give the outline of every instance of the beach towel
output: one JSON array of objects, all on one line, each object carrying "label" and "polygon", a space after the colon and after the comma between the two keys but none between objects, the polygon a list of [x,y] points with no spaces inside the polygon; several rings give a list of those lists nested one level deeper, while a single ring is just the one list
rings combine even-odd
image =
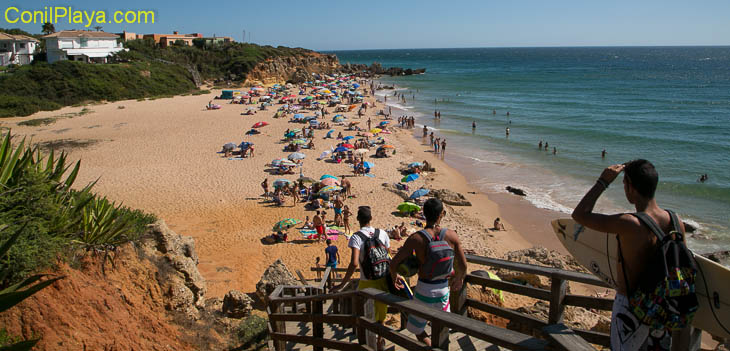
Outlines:
[{"label": "beach towel", "polygon": [[[303,229],[299,231],[305,239],[310,240],[314,240],[318,239],[318,235],[315,229]],[[338,237],[338,236],[335,232],[335,235],[330,235],[330,231],[328,231],[327,239],[331,240],[336,241]]]},{"label": "beach towel", "polygon": [[228,160],[242,160],[245,158],[237,157],[230,157],[232,158],[228,158]]},{"label": "beach towel", "polygon": [[365,176],[373,178],[375,177],[375,175],[370,173],[366,173]]}]

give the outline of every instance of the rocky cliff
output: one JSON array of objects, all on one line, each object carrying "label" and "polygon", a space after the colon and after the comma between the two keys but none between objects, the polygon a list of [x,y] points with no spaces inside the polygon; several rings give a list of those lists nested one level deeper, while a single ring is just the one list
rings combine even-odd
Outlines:
[{"label": "rocky cliff", "polygon": [[51,274],[63,275],[64,278],[10,309],[0,314],[0,323],[10,334],[30,338],[42,338],[34,350],[215,350],[227,349],[239,320],[230,318],[243,318],[250,314],[252,300],[246,296],[235,296],[236,292],[229,293],[228,301],[205,298],[206,284],[197,268],[198,259],[192,238],[174,233],[161,220],[149,227],[143,240],[118,247],[113,254],[113,267],[103,255],[85,255],[75,268],[64,264]]},{"label": "rocky cliff", "polygon": [[354,74],[365,77],[371,77],[377,75],[401,76],[425,73],[425,68],[416,69],[396,67],[385,68],[380,64],[376,62],[369,66],[364,64],[340,64],[336,55],[313,52],[296,56],[282,56],[269,59],[258,64],[248,73],[245,85],[252,85],[282,83],[286,82],[299,83],[312,80],[315,75],[339,73]]},{"label": "rocky cliff", "polygon": [[247,75],[246,84],[269,84],[287,82],[299,83],[312,80],[312,73],[321,74],[330,74],[337,71],[340,67],[338,59],[335,55],[331,55],[315,53],[296,56],[283,56],[272,58],[257,64]]}]

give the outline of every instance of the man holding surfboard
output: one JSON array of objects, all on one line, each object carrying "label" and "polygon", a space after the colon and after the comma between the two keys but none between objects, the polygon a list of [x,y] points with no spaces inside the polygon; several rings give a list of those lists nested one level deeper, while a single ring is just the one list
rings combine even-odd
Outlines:
[{"label": "man holding surfboard", "polygon": [[662,330],[652,329],[647,325],[640,322],[632,312],[628,297],[640,283],[641,276],[649,265],[656,248],[657,238],[648,226],[643,224],[637,215],[626,213],[609,215],[592,212],[597,200],[622,171],[624,174],[623,182],[625,195],[628,202],[635,206],[636,214],[647,214],[665,234],[675,229],[675,223],[684,234],[684,223],[678,219],[673,223],[671,214],[657,205],[654,197],[658,180],[658,175],[653,165],[647,160],[639,159],[623,164],[612,165],[606,168],[593,186],[579,203],[572,214],[573,219],[584,226],[597,231],[617,234],[621,259],[618,266],[617,292],[613,307],[611,325],[611,346],[613,350],[638,350],[646,343],[651,350],[669,349],[671,345],[671,333]]}]

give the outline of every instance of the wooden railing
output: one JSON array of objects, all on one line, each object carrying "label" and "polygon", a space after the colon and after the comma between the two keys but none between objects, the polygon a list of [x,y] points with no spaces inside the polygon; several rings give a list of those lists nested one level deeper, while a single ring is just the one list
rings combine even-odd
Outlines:
[{"label": "wooden railing", "polygon": [[[552,331],[557,329],[548,326],[563,324],[565,306],[575,306],[593,309],[611,311],[613,299],[581,295],[567,294],[568,281],[606,288],[612,288],[597,277],[589,274],[558,269],[472,255],[466,255],[467,261],[472,264],[470,270],[474,270],[473,264],[533,274],[550,278],[550,290],[526,285],[492,279],[480,275],[468,274],[465,283],[491,288],[499,289],[503,291],[547,301],[549,305],[548,320],[546,321],[502,307],[467,298],[466,289],[462,289],[461,294],[453,296],[451,302],[455,313],[465,314],[468,307],[474,308],[528,326],[542,336],[548,338],[552,337],[546,329]],[[573,332],[591,343],[608,347],[610,343],[610,336],[605,333],[579,329],[575,329]]]},{"label": "wooden railing", "polygon": [[[366,330],[375,333],[397,345],[409,350],[448,349],[448,329],[458,331],[478,340],[482,340],[508,349],[527,350],[551,348],[561,350],[584,350],[593,349],[586,340],[594,344],[609,346],[609,334],[580,329],[572,330],[563,324],[565,306],[578,306],[590,309],[611,310],[613,299],[567,294],[567,286],[570,281],[590,285],[610,288],[606,283],[589,274],[575,272],[471,255],[466,256],[472,271],[476,265],[506,269],[548,277],[551,283],[550,290],[511,282],[497,280],[476,274],[467,274],[463,290],[451,294],[452,313],[425,308],[417,302],[399,297],[374,289],[355,291],[357,280],[352,281],[337,293],[328,293],[335,282],[341,281],[333,275],[337,272],[344,273],[347,269],[311,268],[312,272],[323,273],[321,279],[307,280],[300,271],[296,271],[303,286],[279,286],[269,297],[267,309],[269,314],[271,339],[276,350],[284,350],[287,342],[312,345],[316,351],[325,348],[344,350],[371,350],[366,344]],[[498,289],[511,293],[547,301],[549,305],[548,320],[543,320],[499,306],[468,298],[466,292],[469,284]],[[432,329],[432,348],[417,340],[389,327],[375,322],[372,317],[365,315],[365,303],[370,300],[384,302],[389,308],[388,313],[401,313],[401,329],[405,328],[406,314],[414,314],[429,321]],[[533,336],[475,321],[465,316],[468,307],[489,313],[526,326],[533,331]],[[324,339],[324,323],[351,327],[358,343]],[[286,322],[300,322],[311,323],[312,335],[287,334]],[[330,312],[323,311],[327,301],[331,301]]]}]

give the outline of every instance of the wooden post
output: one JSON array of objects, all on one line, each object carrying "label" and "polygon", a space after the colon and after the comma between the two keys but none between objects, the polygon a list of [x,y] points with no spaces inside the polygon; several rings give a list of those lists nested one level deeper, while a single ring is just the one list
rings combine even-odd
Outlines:
[{"label": "wooden post", "polygon": [[465,280],[462,286],[462,288],[454,293],[450,294],[450,298],[451,312],[460,315],[466,316],[467,312],[466,304],[467,296],[467,284]]},{"label": "wooden post", "polygon": [[431,342],[432,348],[437,348],[443,350],[449,350],[449,329],[444,326],[441,321],[437,320],[432,320],[431,323]]},{"label": "wooden post", "polygon": [[[365,299],[360,295],[355,295],[353,298],[353,305],[354,314],[357,318],[365,316],[365,306],[364,308]],[[366,334],[366,329],[356,322],[356,334],[358,338],[358,343],[361,345],[365,345],[367,341]]]},{"label": "wooden post", "polygon": [[[324,325],[321,320],[317,322],[313,322],[313,335],[315,338],[322,339],[324,338]],[[312,314],[317,315],[323,315],[323,310],[324,300],[318,300],[313,302],[313,309]],[[314,346],[313,349],[315,351],[324,351],[323,347],[319,346]]]},{"label": "wooden post", "polygon": [[406,313],[404,313],[401,309],[400,314],[400,330],[402,330],[406,329],[407,325],[407,319],[408,317]]},{"label": "wooden post", "polygon": [[[277,333],[281,333],[286,334],[286,323],[283,321],[277,321],[275,322],[270,322],[271,326],[273,332]],[[280,340],[274,340],[274,347],[276,351],[284,351],[286,348],[286,341]],[[270,302],[269,306],[271,313],[278,313],[283,309],[280,303],[274,302]]]},{"label": "wooden post", "polygon": [[555,324],[562,323],[565,307],[564,303],[564,299],[566,295],[567,289],[567,281],[560,278],[551,277],[551,289],[550,306],[548,318],[548,324]]}]

